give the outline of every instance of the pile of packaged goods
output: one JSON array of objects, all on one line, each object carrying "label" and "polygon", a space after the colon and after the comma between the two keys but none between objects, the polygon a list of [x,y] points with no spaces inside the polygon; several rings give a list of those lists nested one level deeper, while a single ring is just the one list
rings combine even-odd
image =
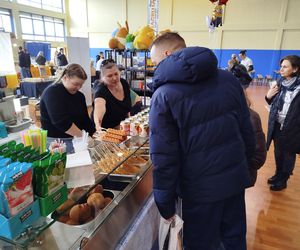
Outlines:
[{"label": "pile of packaged goods", "polygon": [[149,108],[146,109],[131,117],[126,119],[120,123],[120,130],[124,131],[126,135],[134,136],[147,137],[149,136]]},{"label": "pile of packaged goods", "polygon": [[24,231],[36,221],[41,215],[45,216],[49,214],[53,211],[67,199],[67,190],[64,184],[64,171],[66,163],[66,154],[52,154],[45,152],[40,154],[40,150],[31,146],[25,146],[22,143],[18,144],[14,141],[12,141],[0,146],[0,195],[1,199],[0,206],[0,235],[7,238],[12,239]]}]

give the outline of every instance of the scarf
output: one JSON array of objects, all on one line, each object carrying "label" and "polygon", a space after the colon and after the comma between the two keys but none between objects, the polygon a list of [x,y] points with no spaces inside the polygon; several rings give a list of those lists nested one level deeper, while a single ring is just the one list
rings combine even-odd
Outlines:
[{"label": "scarf", "polygon": [[288,80],[289,79],[284,79],[281,84],[280,87],[281,89],[277,104],[278,111],[281,111],[283,107],[286,93],[288,91],[293,91],[299,86],[300,82],[299,80],[298,82],[298,76],[297,78],[296,76],[292,78]]}]

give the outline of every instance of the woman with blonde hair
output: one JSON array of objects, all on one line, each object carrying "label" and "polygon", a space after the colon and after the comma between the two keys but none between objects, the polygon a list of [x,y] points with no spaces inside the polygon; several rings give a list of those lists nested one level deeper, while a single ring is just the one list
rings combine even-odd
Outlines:
[{"label": "woman with blonde hair", "polygon": [[101,128],[113,128],[119,125],[121,121],[128,117],[131,109],[131,103],[130,90],[128,82],[124,79],[120,78],[120,72],[114,60],[110,59],[107,59],[102,61],[100,69],[101,71],[101,83],[97,86],[95,91],[93,109],[92,113],[91,118],[94,123],[97,130],[101,130]]}]

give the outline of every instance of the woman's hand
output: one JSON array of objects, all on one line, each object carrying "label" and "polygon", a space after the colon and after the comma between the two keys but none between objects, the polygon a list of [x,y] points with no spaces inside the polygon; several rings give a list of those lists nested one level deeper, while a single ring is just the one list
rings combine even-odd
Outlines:
[{"label": "woman's hand", "polygon": [[266,97],[267,97],[268,100],[270,100],[279,92],[279,88],[277,84],[273,84],[275,85],[272,85],[267,93]]}]

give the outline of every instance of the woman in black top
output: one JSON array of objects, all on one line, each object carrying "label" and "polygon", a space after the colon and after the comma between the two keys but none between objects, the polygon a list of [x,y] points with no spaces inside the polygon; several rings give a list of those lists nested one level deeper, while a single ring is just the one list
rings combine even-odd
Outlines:
[{"label": "woman in black top", "polygon": [[112,59],[107,59],[102,62],[100,70],[101,70],[101,84],[97,88],[95,92],[94,101],[94,105],[92,114],[91,118],[95,124],[96,130],[100,130],[101,127],[108,128],[113,128],[119,125],[121,121],[128,117],[128,115],[131,109],[131,104],[130,91],[129,86],[126,80],[120,78],[120,73],[115,63]]},{"label": "woman in black top", "polygon": [[87,131],[92,136],[95,131],[95,128],[89,118],[85,97],[79,90],[82,86],[87,78],[87,76],[83,68],[77,64],[69,64],[64,70],[60,78],[54,84],[49,86],[42,94],[40,104],[41,120],[42,128],[48,131],[48,136],[55,138],[71,138],[75,136],[80,137],[82,136],[82,130]]}]

